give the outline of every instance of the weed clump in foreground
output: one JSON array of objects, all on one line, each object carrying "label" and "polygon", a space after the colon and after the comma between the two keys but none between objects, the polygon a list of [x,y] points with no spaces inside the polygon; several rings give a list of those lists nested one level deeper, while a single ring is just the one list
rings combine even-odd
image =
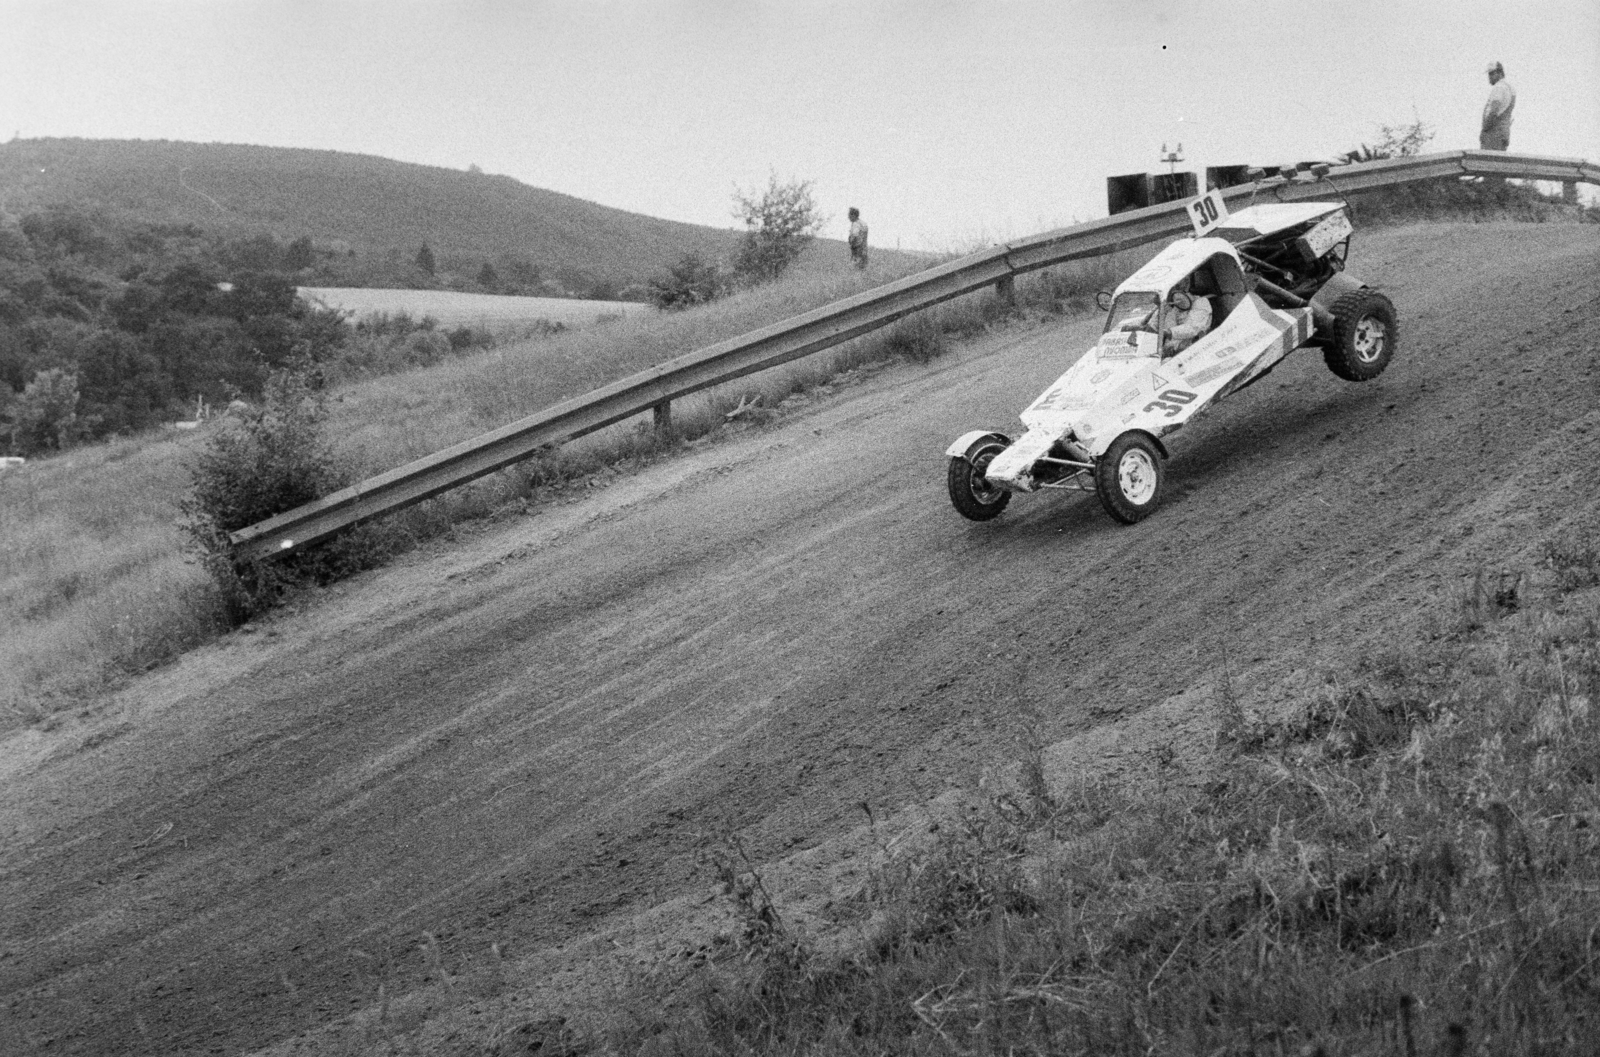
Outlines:
[{"label": "weed clump in foreground", "polygon": [[1030,787],[991,798],[929,850],[893,864],[866,898],[879,925],[875,937],[841,957],[823,958],[794,943],[766,941],[754,959],[716,968],[692,1015],[646,1027],[660,1037],[652,1052],[688,1054],[1533,1054],[1585,1052],[1600,1035],[1600,716],[1600,576],[1592,550],[1566,543],[1548,547],[1542,594],[1523,584],[1518,604],[1438,629],[1434,639],[1369,661],[1326,686],[1287,720],[1237,722],[1223,739],[1220,772],[1201,789],[1167,782],[1143,794],[1094,785],[1063,795]]},{"label": "weed clump in foreground", "polygon": [[243,410],[211,439],[195,464],[191,492],[180,504],[190,548],[218,586],[228,618],[235,624],[276,603],[291,586],[311,582],[324,582],[363,568],[381,556],[374,532],[357,530],[279,560],[249,561],[236,558],[229,543],[229,534],[316,499],[349,484],[353,474],[338,462],[321,434],[325,411],[322,395],[304,371],[288,370],[275,373],[267,384],[263,403]]}]

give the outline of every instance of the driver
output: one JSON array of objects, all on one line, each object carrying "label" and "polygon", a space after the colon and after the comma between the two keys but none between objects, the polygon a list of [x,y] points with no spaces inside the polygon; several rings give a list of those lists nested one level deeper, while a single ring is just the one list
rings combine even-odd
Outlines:
[{"label": "driver", "polygon": [[[1191,277],[1186,276],[1174,286],[1169,296],[1168,322],[1163,337],[1163,355],[1169,357],[1183,351],[1209,330],[1212,322],[1212,312],[1209,299],[1191,294]],[[1124,331],[1153,330],[1158,310],[1153,308],[1145,317],[1125,321],[1117,328]]]},{"label": "driver", "polygon": [[1190,292],[1191,280],[1187,276],[1172,289],[1169,300],[1172,309],[1169,313],[1170,324],[1166,329],[1163,344],[1163,353],[1168,356],[1180,353],[1208,331],[1212,321],[1212,313],[1209,298],[1195,296]]}]

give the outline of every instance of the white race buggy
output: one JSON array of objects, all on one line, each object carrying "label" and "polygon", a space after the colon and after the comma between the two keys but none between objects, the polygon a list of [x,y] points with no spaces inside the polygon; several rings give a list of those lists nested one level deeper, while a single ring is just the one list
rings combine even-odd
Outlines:
[{"label": "white race buggy", "polygon": [[[997,517],[1014,494],[1053,488],[1096,492],[1109,515],[1125,523],[1136,523],[1157,509],[1163,490],[1164,438],[1225,397],[1262,378],[1292,351],[1305,345],[1320,347],[1334,375],[1361,382],[1381,375],[1395,352],[1399,329],[1391,300],[1343,272],[1352,227],[1343,202],[1265,203],[1228,215],[1221,194],[1214,191],[1188,203],[1195,234],[1174,242],[1100,301],[1110,311],[1100,340],[1019,416],[1027,430],[1015,440],[1000,432],[978,430],[963,435],[949,447],[948,490],[956,511],[977,522]],[[1208,298],[1209,328],[1189,344],[1172,336],[1179,317],[1204,320],[1190,305],[1196,298]]]}]

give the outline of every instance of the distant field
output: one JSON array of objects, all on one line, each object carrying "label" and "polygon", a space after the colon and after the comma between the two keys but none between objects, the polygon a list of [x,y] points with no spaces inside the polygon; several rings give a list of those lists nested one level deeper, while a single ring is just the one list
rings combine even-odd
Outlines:
[{"label": "distant field", "polygon": [[529,322],[540,319],[576,327],[592,323],[603,317],[651,311],[651,307],[644,303],[482,294],[447,291],[327,287],[300,287],[299,292],[302,297],[328,307],[352,312],[355,319],[378,313],[396,314],[403,312],[415,318],[429,316],[446,325],[472,324],[503,325]]}]

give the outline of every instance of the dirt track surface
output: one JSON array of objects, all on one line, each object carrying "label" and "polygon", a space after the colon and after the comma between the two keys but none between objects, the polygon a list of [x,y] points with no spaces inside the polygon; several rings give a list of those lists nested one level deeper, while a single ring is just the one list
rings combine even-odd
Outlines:
[{"label": "dirt track surface", "polygon": [[1600,349],[1600,227],[1469,225],[1415,227],[1358,237],[1351,272],[1385,287],[1402,314],[1402,351],[1379,381],[1342,383],[1310,351],[1173,438],[1167,506],[1140,526],[1115,525],[1091,496],[1020,497],[996,523],[962,521],[944,497],[944,446],[968,427],[1003,427],[1093,339],[1094,321],[990,339],[926,368],[896,367],[761,429],[687,455],[352,583],[304,612],[198,652],[59,730],[19,732],[0,747],[0,1053],[247,1053],[330,1023],[421,983],[432,954],[417,951],[426,932],[444,965],[466,966],[496,944],[510,957],[575,946],[600,927],[710,884],[694,857],[704,834],[737,829],[758,861],[794,854],[857,826],[864,801],[881,813],[928,799],[1009,758],[1029,724],[1050,742],[1198,694],[1228,662],[1237,693],[1267,697],[1305,671],[1346,665],[1412,630],[1427,599],[1516,556],[1530,525],[1546,526],[1595,503],[1596,351]]}]

